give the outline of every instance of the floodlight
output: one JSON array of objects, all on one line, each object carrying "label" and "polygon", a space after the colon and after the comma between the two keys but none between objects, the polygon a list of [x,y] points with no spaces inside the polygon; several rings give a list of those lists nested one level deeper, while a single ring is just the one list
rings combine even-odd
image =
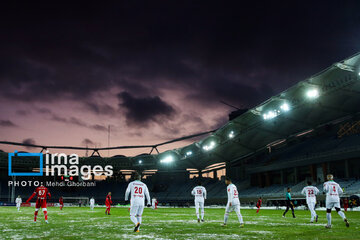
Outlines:
[{"label": "floodlight", "polygon": [[291,110],[290,109],[290,108],[289,104],[285,103],[284,103],[280,106],[280,110],[281,109],[286,112],[287,111]]},{"label": "floodlight", "polygon": [[212,150],[215,146],[215,144],[216,146],[215,141],[212,141],[208,144],[203,146],[203,150],[207,151]]},{"label": "floodlight", "polygon": [[228,135],[228,136],[230,139],[234,138],[235,134],[234,131],[230,131]]},{"label": "floodlight", "polygon": [[268,113],[263,114],[263,118],[266,120],[268,120],[274,118],[278,116],[280,112],[279,110],[271,110],[267,112]]},{"label": "floodlight", "polygon": [[191,156],[192,155],[192,151],[187,151],[186,154],[186,156]]},{"label": "floodlight", "polygon": [[142,160],[139,160],[138,163],[141,164],[142,164]]},{"label": "floodlight", "polygon": [[308,98],[313,99],[318,98],[319,96],[319,91],[316,89],[311,89],[309,90],[308,90],[306,94]]},{"label": "floodlight", "polygon": [[161,163],[168,163],[173,162],[174,159],[173,156],[169,155],[160,160]]}]

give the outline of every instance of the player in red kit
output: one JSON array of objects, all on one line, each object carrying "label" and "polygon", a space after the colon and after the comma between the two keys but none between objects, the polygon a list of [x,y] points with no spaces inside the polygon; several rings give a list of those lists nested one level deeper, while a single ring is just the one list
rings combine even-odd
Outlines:
[{"label": "player in red kit", "polygon": [[262,199],[260,196],[259,198],[256,205],[257,206],[257,210],[256,213],[258,213],[261,207],[262,203]]},{"label": "player in red kit", "polygon": [[349,206],[349,202],[348,198],[346,198],[343,200],[343,204],[345,212],[346,212]]},{"label": "player in red kit", "polygon": [[41,186],[36,188],[34,192],[29,198],[26,202],[27,203],[29,203],[32,198],[36,195],[37,195],[37,198],[35,208],[34,219],[34,223],[36,223],[38,212],[40,208],[42,208],[44,215],[46,224],[47,222],[48,224],[47,208],[46,199],[48,195],[49,199],[51,198],[51,194],[49,193],[47,188],[42,185]]},{"label": "player in red kit", "polygon": [[107,215],[111,215],[110,212],[111,205],[112,203],[111,197],[111,193],[110,191],[106,197],[105,203],[106,207],[106,209],[105,214]]},{"label": "player in red kit", "polygon": [[59,198],[60,210],[62,210],[64,205],[63,202],[63,197],[62,196]]}]

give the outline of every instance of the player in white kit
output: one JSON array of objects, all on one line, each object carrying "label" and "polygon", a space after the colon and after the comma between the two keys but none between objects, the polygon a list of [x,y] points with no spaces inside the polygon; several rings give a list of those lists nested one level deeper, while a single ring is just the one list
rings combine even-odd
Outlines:
[{"label": "player in white kit", "polygon": [[195,204],[196,214],[198,222],[200,222],[199,211],[199,207],[201,211],[201,222],[204,222],[204,202],[206,198],[207,193],[205,187],[204,188],[200,182],[199,181],[198,186],[194,187],[194,188],[191,193],[194,197],[195,195]]},{"label": "player in white kit", "polygon": [[331,228],[331,210],[333,207],[344,221],[346,225],[346,227],[349,227],[349,223],[344,213],[341,211],[340,206],[340,199],[339,195],[343,193],[343,191],[339,185],[339,184],[333,181],[333,175],[328,173],[327,178],[328,181],[324,183],[323,188],[323,190],[326,195],[326,206],[327,212],[326,216],[328,222],[325,228]]},{"label": "player in white kit", "polygon": [[306,201],[309,209],[311,213],[311,218],[310,222],[313,223],[315,217],[315,221],[318,222],[318,216],[315,211],[316,200],[316,196],[319,192],[318,188],[317,188],[314,186],[311,185],[313,184],[309,181],[307,182],[308,186],[304,187],[301,193],[306,196]]},{"label": "player in white kit", "polygon": [[16,202],[16,206],[19,213],[20,212],[20,208],[22,203],[22,200],[19,194],[15,201]]},{"label": "player in white kit", "polygon": [[231,182],[230,178],[226,177],[225,182],[227,186],[227,190],[228,200],[226,207],[223,226],[226,226],[228,219],[229,213],[233,211],[235,211],[238,217],[239,223],[240,221],[240,226],[241,228],[244,227],[243,217],[242,216],[240,212],[240,203],[237,189],[235,185]]},{"label": "player in white kit", "polygon": [[93,197],[90,199],[90,209],[93,210],[95,205],[95,201]]},{"label": "player in white kit", "polygon": [[142,214],[144,209],[145,201],[145,196],[147,200],[147,205],[150,206],[151,202],[151,201],[148,189],[146,185],[146,184],[141,182],[141,177],[138,173],[135,176],[135,181],[130,182],[125,193],[125,201],[128,201],[129,194],[131,194],[130,205],[130,217],[131,221],[135,224],[134,232],[139,232],[139,230],[142,220]]},{"label": "player in white kit", "polygon": [[154,196],[152,199],[152,208],[153,210],[157,209],[157,200]]}]

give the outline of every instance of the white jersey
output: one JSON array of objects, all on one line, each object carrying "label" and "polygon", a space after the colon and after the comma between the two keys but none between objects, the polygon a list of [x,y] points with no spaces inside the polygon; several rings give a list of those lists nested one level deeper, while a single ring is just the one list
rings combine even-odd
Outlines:
[{"label": "white jersey", "polygon": [[234,184],[233,185],[232,183],[227,186],[228,201],[228,205],[230,202],[233,206],[236,205],[240,205],[240,204],[237,188]]},{"label": "white jersey", "polygon": [[340,202],[340,200],[339,195],[343,193],[343,191],[339,185],[339,184],[333,181],[326,181],[323,186],[323,190],[326,194],[326,202]]},{"label": "white jersey", "polygon": [[148,189],[145,183],[142,182],[138,180],[136,180],[134,181],[129,183],[125,193],[125,201],[127,201],[130,193],[131,195],[131,206],[144,206],[145,204],[145,200],[144,198],[146,197],[148,205],[149,203],[150,205],[151,201]]},{"label": "white jersey", "polygon": [[156,200],[154,197],[152,200],[152,206],[155,206]]},{"label": "white jersey", "polygon": [[18,199],[17,197],[15,201],[17,205],[18,205],[22,203],[22,199],[18,197]]},{"label": "white jersey", "polygon": [[90,200],[90,205],[94,205],[95,203],[95,201],[92,197]]},{"label": "white jersey", "polygon": [[205,188],[202,186],[196,186],[192,191],[191,193],[194,197],[195,195],[195,201],[204,202],[204,201],[206,198],[207,193]]},{"label": "white jersey", "polygon": [[319,192],[318,188],[313,186],[308,186],[304,187],[301,193],[302,194],[306,196],[306,202],[309,203],[316,203],[316,196]]}]

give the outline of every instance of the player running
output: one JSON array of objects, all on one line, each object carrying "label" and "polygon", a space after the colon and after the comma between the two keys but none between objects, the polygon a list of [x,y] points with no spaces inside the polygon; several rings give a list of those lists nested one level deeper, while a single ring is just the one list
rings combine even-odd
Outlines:
[{"label": "player running", "polygon": [[93,210],[95,205],[95,201],[93,197],[90,199],[90,209]]},{"label": "player running", "polygon": [[289,208],[291,208],[292,212],[293,218],[297,218],[296,217],[294,213],[294,206],[291,196],[291,188],[287,188],[286,199],[286,209],[284,213],[283,212],[283,216],[284,218],[287,212],[288,212]]},{"label": "player running", "polygon": [[195,205],[197,220],[199,224],[200,220],[199,213],[199,207],[201,211],[201,222],[204,222],[204,201],[206,198],[207,193],[205,187],[202,186],[201,181],[200,183],[199,181],[198,186],[194,187],[194,188],[191,193],[194,197],[195,195]]},{"label": "player running", "polygon": [[49,199],[51,198],[51,195],[47,188],[42,185],[40,187],[36,188],[32,195],[29,198],[26,202],[27,203],[29,203],[32,198],[36,195],[37,195],[37,198],[35,208],[34,219],[34,223],[36,223],[37,219],[38,212],[40,208],[41,207],[44,214],[46,224],[47,222],[48,224],[47,206],[46,199],[48,195]]},{"label": "player running", "polygon": [[230,178],[226,177],[225,182],[227,186],[227,190],[228,200],[226,207],[224,218],[224,222],[222,226],[226,226],[227,225],[228,217],[230,212],[235,211],[238,217],[239,223],[240,221],[240,226],[241,228],[244,227],[243,217],[242,216],[240,212],[240,203],[236,186],[233,184],[232,183]]},{"label": "player running", "polygon": [[306,196],[306,201],[309,209],[311,213],[311,218],[310,223],[313,223],[315,217],[315,222],[318,222],[318,215],[317,215],[315,210],[316,200],[316,196],[319,192],[319,190],[317,187],[313,186],[312,185],[311,181],[309,181],[307,182],[308,186],[304,187],[301,193],[302,194]]},{"label": "player running", "polygon": [[261,209],[262,201],[262,197],[259,197],[259,198],[256,205],[257,209],[256,213],[259,213],[260,207]]},{"label": "player running", "polygon": [[333,181],[333,175],[328,173],[327,178],[328,181],[324,183],[323,188],[323,190],[326,195],[326,206],[327,212],[326,216],[328,222],[325,228],[329,228],[328,229],[332,227],[331,222],[331,211],[333,207],[334,207],[337,212],[344,221],[346,225],[346,227],[349,227],[349,223],[344,213],[341,211],[340,206],[340,200],[339,195],[343,193],[343,191],[339,185],[339,184]]},{"label": "player running", "polygon": [[20,196],[19,194],[15,201],[18,213],[19,211],[20,213],[20,209],[22,201],[22,200]]},{"label": "player running", "polygon": [[110,191],[106,197],[105,203],[106,207],[106,209],[105,214],[107,215],[111,215],[110,212],[112,202],[111,197],[111,193]]},{"label": "player running", "polygon": [[156,198],[154,196],[152,199],[152,208],[153,210],[157,209],[158,202]]},{"label": "player running", "polygon": [[63,199],[62,195],[59,199],[60,210],[62,210],[64,206]]},{"label": "player running", "polygon": [[134,232],[139,232],[140,226],[142,222],[142,215],[144,208],[145,202],[145,198],[144,200],[145,196],[149,207],[151,202],[151,201],[148,189],[146,184],[142,182],[141,181],[141,175],[137,173],[135,175],[135,181],[130,182],[126,190],[125,195],[125,201],[128,201],[129,197],[129,193],[131,195],[130,202],[130,217],[131,221],[135,224]]}]

